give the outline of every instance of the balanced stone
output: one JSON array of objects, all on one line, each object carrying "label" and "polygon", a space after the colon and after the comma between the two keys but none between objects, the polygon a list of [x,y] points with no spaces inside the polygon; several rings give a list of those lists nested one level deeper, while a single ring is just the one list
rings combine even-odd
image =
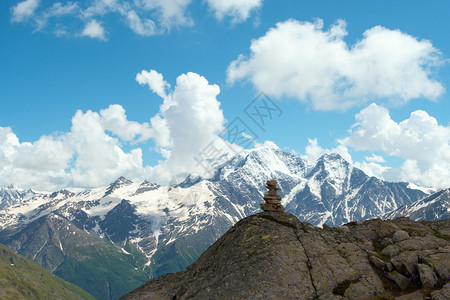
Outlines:
[{"label": "balanced stone", "polygon": [[261,204],[260,203],[261,208],[265,211],[278,211],[283,212],[284,208],[281,203],[281,197],[277,194],[277,190],[281,188],[277,188],[276,183],[277,184],[276,180],[271,180],[266,182],[266,186],[269,191],[264,196],[265,203]]}]

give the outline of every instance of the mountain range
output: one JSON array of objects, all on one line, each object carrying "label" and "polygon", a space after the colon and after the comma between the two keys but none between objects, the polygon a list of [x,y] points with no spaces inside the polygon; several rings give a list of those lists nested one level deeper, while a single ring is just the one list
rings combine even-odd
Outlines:
[{"label": "mountain range", "polygon": [[[164,186],[147,181],[133,183],[123,176],[108,186],[95,188],[77,193],[65,190],[48,193],[40,193],[11,186],[0,189],[0,241],[18,253],[36,261],[55,274],[83,288],[99,299],[115,299],[152,278],[171,272],[181,271],[198,258],[200,254],[238,221],[259,211],[267,180],[276,179],[281,189],[285,210],[293,214],[303,222],[308,222],[315,226],[321,225],[336,226],[353,221],[383,216],[390,212],[406,207],[431,195],[430,191],[405,182],[393,183],[369,176],[337,154],[325,154],[312,164],[302,158],[283,151],[269,141],[256,149],[243,151],[231,157],[218,157],[213,177],[207,179],[189,175],[184,181]],[[438,219],[448,213],[448,206],[436,212],[433,218]],[[448,193],[439,198],[441,202],[449,202]],[[412,207],[404,211],[410,213],[416,208]]]}]

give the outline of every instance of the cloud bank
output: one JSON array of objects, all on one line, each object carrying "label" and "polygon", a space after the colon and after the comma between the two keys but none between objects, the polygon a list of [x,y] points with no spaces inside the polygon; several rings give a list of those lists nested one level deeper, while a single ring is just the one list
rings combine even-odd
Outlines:
[{"label": "cloud bank", "polygon": [[[133,180],[149,179],[164,184],[179,174],[194,173],[206,177],[211,175],[199,161],[200,153],[212,143],[222,148],[221,153],[232,153],[227,143],[219,138],[226,122],[217,97],[220,91],[218,85],[212,85],[203,77],[194,73],[181,74],[177,79],[173,90],[158,72],[144,70],[136,75],[137,81],[163,97],[160,111],[147,122],[141,123],[128,120],[124,108],[116,104],[98,112],[88,111],[77,111],[73,118],[70,132],[57,135],[46,135],[34,142],[20,142],[10,127],[0,127],[0,186],[14,183],[22,187],[51,190],[70,187],[89,188],[108,184],[120,176],[124,176]],[[338,146],[332,149],[323,149],[316,139],[311,139],[302,157],[312,164],[324,153],[337,153],[369,175],[392,181],[405,181],[428,187],[445,188],[450,187],[450,126],[439,125],[435,118],[420,110],[412,112],[409,118],[400,122],[393,121],[387,109],[374,103],[355,114],[356,121],[345,138],[338,140]],[[164,158],[154,166],[143,165],[143,148],[138,144],[150,140],[156,145],[152,150],[160,152]],[[364,161],[354,161],[349,150],[370,152]],[[389,166],[386,157],[402,158],[403,163],[398,167]]]},{"label": "cloud bank", "polygon": [[379,156],[373,156],[366,159],[372,168],[377,168],[380,175],[389,180],[396,180],[407,181],[425,186],[450,187],[450,126],[439,125],[436,119],[424,111],[418,110],[411,113],[409,118],[400,122],[392,120],[387,109],[372,103],[356,115],[356,122],[350,131],[350,135],[339,141],[341,145],[349,146],[358,151],[378,151],[390,156],[402,158],[404,162],[399,169],[386,168],[379,164],[384,162]]},{"label": "cloud bank", "polygon": [[441,63],[440,53],[428,40],[419,40],[398,30],[390,30],[381,26],[377,26],[365,31],[361,40],[350,46],[343,40],[347,34],[345,21],[340,20],[325,31],[323,23],[320,19],[314,23],[290,20],[279,23],[262,37],[251,42],[249,57],[241,55],[228,66],[227,78],[230,83],[245,79],[251,82],[257,89],[275,97],[288,96],[310,104],[314,109],[323,110],[345,109],[379,99],[388,99],[396,103],[402,103],[414,98],[423,97],[433,100],[445,92],[443,86],[432,78],[432,69]]},{"label": "cloud bank", "polygon": [[[13,183],[23,187],[51,190],[68,187],[91,187],[104,184],[117,178],[119,173],[134,179],[144,176],[145,170],[142,166],[142,150],[138,148],[127,151],[123,150],[120,139],[111,135],[131,137],[127,135],[122,131],[135,131],[131,136],[135,136],[139,132],[144,132],[148,125],[144,124],[136,127],[135,123],[127,120],[123,109],[118,105],[112,105],[99,113],[90,111],[84,112],[78,110],[72,119],[72,126],[70,132],[54,136],[42,136],[37,142],[20,142],[10,127],[0,127],[0,186]],[[118,131],[108,125],[112,114],[123,121],[124,128]],[[105,130],[111,130],[112,134],[108,134]]]},{"label": "cloud bank", "polygon": [[[173,29],[194,26],[194,21],[190,13],[190,5],[200,5],[202,1],[182,0],[138,0],[134,1],[114,0],[73,1],[64,3],[58,2],[49,7],[42,6],[39,0],[24,0],[11,7],[11,22],[32,22],[35,26],[35,30],[39,31],[51,26],[55,27],[53,31],[56,36],[85,36],[103,40],[107,39],[105,25],[108,29],[111,18],[106,16],[114,15],[119,17],[121,22],[126,24],[135,33],[142,36],[150,36],[169,32]],[[228,1],[206,0],[204,2],[219,22],[226,17],[230,17],[232,24],[246,21],[254,10],[262,6],[262,0],[236,0]],[[73,26],[78,23],[83,23],[82,29]]]},{"label": "cloud bank", "polygon": [[[223,130],[225,121],[217,96],[221,91],[217,85],[211,84],[203,77],[195,73],[182,74],[176,79],[176,84],[172,90],[161,74],[153,70],[137,73],[136,79],[140,84],[146,85],[163,99],[160,111],[147,122],[141,123],[128,120],[125,109],[117,103],[97,112],[89,111],[85,112],[77,111],[73,117],[70,131],[62,134],[43,136],[35,142],[21,142],[10,127],[0,127],[0,186],[14,184],[23,187],[50,190],[69,187],[76,188],[89,188],[108,184],[120,176],[124,176],[132,180],[148,179],[161,183],[167,183],[172,177],[181,173],[196,173],[204,177],[208,170],[198,163],[199,153],[212,142],[218,141],[218,134]],[[164,158],[155,166],[144,166],[142,144],[150,140],[154,143],[156,151],[160,152]],[[225,141],[220,144],[226,151],[230,151]]]},{"label": "cloud bank", "polygon": [[[424,111],[418,110],[411,113],[409,118],[400,122],[393,121],[387,109],[375,104],[371,104],[355,115],[356,122],[351,126],[346,137],[337,141],[338,147],[331,149],[325,149],[321,147],[316,139],[310,139],[305,151],[304,158],[312,163],[324,153],[338,153],[345,159],[357,167],[363,170],[366,174],[390,181],[403,181],[415,183],[420,186],[436,188],[450,188],[450,126],[439,125],[436,119]],[[366,156],[364,161],[354,161],[350,152],[351,150],[356,152],[360,151],[371,152],[370,156]],[[386,161],[386,157],[399,158],[404,162],[398,167],[389,166]]]}]

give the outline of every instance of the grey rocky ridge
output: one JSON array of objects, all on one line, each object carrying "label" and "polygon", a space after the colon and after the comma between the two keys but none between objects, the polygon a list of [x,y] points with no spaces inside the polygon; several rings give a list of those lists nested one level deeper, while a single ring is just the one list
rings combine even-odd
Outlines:
[{"label": "grey rocky ridge", "polygon": [[266,211],[249,216],[238,222],[201,255],[186,271],[168,274],[152,280],[121,298],[126,299],[327,299],[450,299],[450,220],[415,222],[405,217],[389,220],[374,219],[348,223],[342,226],[318,228],[306,222],[300,222],[294,215],[280,211],[266,209]]}]

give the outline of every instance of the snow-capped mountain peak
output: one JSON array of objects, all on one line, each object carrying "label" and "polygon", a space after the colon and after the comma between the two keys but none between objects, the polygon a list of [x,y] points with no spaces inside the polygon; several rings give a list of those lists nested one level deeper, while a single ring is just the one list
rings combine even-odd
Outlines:
[{"label": "snow-capped mountain peak", "polygon": [[105,196],[106,196],[112,193],[116,190],[121,188],[125,186],[131,185],[133,182],[129,180],[122,176],[120,177],[110,185],[105,194]]},{"label": "snow-capped mountain peak", "polygon": [[14,205],[19,204],[35,195],[35,192],[30,189],[28,190],[22,189],[19,187],[12,185],[11,185],[4,187],[0,187],[0,209],[3,209],[10,206]]}]

